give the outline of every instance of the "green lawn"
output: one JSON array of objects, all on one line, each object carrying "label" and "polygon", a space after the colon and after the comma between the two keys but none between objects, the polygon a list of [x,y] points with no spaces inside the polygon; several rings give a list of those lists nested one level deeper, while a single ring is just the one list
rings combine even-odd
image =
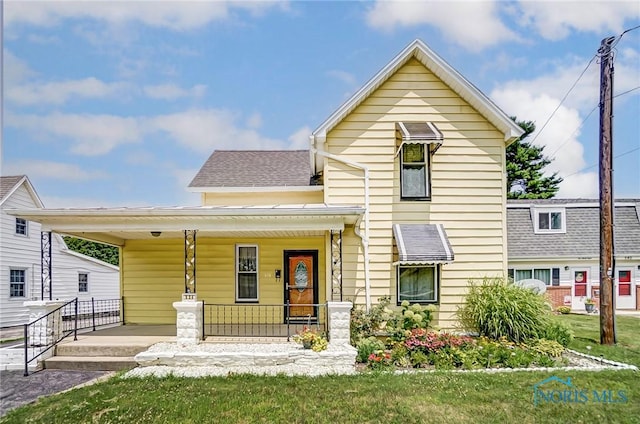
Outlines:
[{"label": "green lawn", "polygon": [[[118,378],[44,399],[35,404],[11,412],[1,421],[8,423],[40,422],[45,423],[199,423],[204,422],[227,423],[419,423],[444,421],[454,423],[606,423],[640,423],[640,374],[633,371],[572,372],[523,372],[492,374],[480,373],[420,373],[400,375],[382,374],[313,378],[302,378],[241,376],[195,379],[178,378],[125,380]],[[592,345],[592,352],[613,359],[631,358],[638,366],[638,340],[640,319],[623,317],[618,320],[620,346],[609,348],[597,346],[598,324],[596,317],[571,315],[558,318],[572,323],[578,336],[571,347],[586,352],[585,345]],[[620,391],[629,399],[626,403],[545,403],[535,406],[533,402],[533,385],[553,375],[563,379],[571,378],[574,389],[600,393],[611,390],[615,401]],[[563,390],[559,382],[545,384],[546,389]]]}]

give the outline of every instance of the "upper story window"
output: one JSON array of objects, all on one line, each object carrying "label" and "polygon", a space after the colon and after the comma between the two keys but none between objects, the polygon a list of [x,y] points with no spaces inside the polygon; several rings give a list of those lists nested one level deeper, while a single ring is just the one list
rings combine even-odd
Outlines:
[{"label": "upper story window", "polygon": [[430,175],[431,156],[442,144],[444,137],[433,122],[396,122],[396,141],[400,143],[396,156],[400,156],[400,198],[406,200],[429,200],[431,196]]},{"label": "upper story window", "polygon": [[429,164],[428,145],[422,144],[403,144],[400,154],[401,190],[401,198],[412,200],[425,200],[430,197]]},{"label": "upper story window", "polygon": [[15,225],[15,233],[18,235],[28,235],[28,225],[26,220],[21,218],[16,218]]},{"label": "upper story window", "polygon": [[535,209],[534,218],[534,227],[535,233],[566,233],[566,215],[564,209]]}]

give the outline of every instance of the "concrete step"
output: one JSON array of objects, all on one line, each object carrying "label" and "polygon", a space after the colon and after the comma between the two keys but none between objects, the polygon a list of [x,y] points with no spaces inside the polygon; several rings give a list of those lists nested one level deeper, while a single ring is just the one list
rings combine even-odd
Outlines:
[{"label": "concrete step", "polygon": [[151,343],[140,343],[138,344],[132,343],[117,345],[93,344],[63,343],[56,346],[55,352],[56,356],[75,357],[91,357],[95,356],[106,357],[132,357],[141,352],[147,350]]},{"label": "concrete step", "polygon": [[75,370],[92,371],[115,371],[131,369],[137,366],[137,363],[132,356],[125,357],[107,356],[93,356],[89,357],[73,356],[55,356],[44,361],[44,369]]}]

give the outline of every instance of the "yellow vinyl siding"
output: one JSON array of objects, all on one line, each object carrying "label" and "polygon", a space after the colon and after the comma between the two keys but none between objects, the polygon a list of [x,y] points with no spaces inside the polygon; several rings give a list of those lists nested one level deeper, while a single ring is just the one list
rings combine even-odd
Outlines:
[{"label": "yellow vinyl siding", "polygon": [[[326,303],[325,237],[277,238],[245,238],[241,239],[198,237],[196,252],[196,290],[199,300],[203,300],[207,303],[226,304],[235,304],[235,244],[258,245],[258,282],[259,304],[284,304],[284,274],[278,283],[275,278],[274,273],[276,269],[284,270],[283,256],[284,250],[318,250],[318,303]],[[175,323],[176,313],[171,304],[179,300],[184,290],[184,239],[167,239],[165,240],[128,240],[123,250],[122,261],[128,265],[122,268],[123,295],[125,299],[125,315],[127,323],[146,324],[168,324]]]},{"label": "yellow vinyl siding", "polygon": [[323,194],[321,190],[316,191],[290,191],[235,193],[202,193],[202,206],[234,206],[257,205],[286,204],[315,204],[323,202]]},{"label": "yellow vinyl siding", "polygon": [[[366,165],[370,171],[370,279],[372,300],[376,302],[378,297],[389,295],[396,301],[396,290],[392,223],[443,223],[455,255],[455,262],[442,266],[440,289],[439,326],[451,328],[455,325],[454,313],[464,296],[469,278],[504,275],[506,248],[504,197],[504,135],[417,60],[411,60],[393,75],[327,135],[326,150],[343,158]],[[431,158],[431,201],[400,201],[400,174],[398,160],[395,154],[399,146],[394,134],[397,121],[431,121],[443,132],[444,143]],[[325,165],[325,202],[331,204],[364,204],[363,172],[327,158]],[[364,275],[363,254],[359,239],[352,233],[345,234],[343,249],[343,284],[358,303],[364,303]]]}]

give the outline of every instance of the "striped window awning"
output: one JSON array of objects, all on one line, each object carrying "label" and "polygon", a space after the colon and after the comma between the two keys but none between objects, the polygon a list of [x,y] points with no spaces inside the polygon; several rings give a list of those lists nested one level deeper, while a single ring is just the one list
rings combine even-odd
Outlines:
[{"label": "striped window awning", "polygon": [[393,230],[398,252],[398,261],[394,264],[399,265],[411,265],[434,264],[451,263],[454,259],[454,254],[443,226],[442,224],[393,224]]},{"label": "striped window awning", "polygon": [[431,153],[434,153],[441,146],[444,139],[443,135],[433,122],[396,122],[396,129],[397,137],[401,142],[396,155],[400,152],[404,144],[432,144]]}]

